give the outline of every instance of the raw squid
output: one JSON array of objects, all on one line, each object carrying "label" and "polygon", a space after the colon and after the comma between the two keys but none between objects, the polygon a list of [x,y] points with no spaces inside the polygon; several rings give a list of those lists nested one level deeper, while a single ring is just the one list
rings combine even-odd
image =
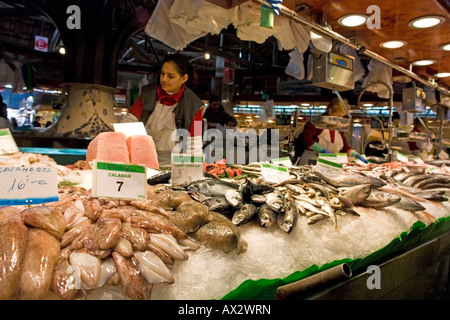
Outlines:
[{"label": "raw squid", "polygon": [[147,281],[147,282],[151,284],[156,283],[173,283],[174,279],[172,273],[166,265],[157,255],[152,252],[148,250],[144,252],[136,252],[134,256],[139,263],[138,266],[141,273]]},{"label": "raw squid", "polygon": [[83,252],[74,252],[69,256],[69,261],[72,266],[79,268],[83,288],[89,290],[95,289],[99,280],[101,267],[101,259],[90,254]]},{"label": "raw squid", "polygon": [[165,233],[173,235],[176,238],[184,238],[187,236],[186,233],[181,230],[171,221],[165,217],[155,213],[150,212],[146,212],[145,216],[138,216],[130,217],[130,224],[134,227],[142,228],[154,233]]},{"label": "raw squid", "polygon": [[66,222],[64,216],[60,210],[55,208],[50,208],[42,206],[36,206],[23,210],[21,213],[25,224],[29,226],[41,229],[46,231],[57,238],[57,239],[61,239],[64,233],[66,226]]},{"label": "raw squid", "polygon": [[114,251],[112,254],[120,279],[122,285],[124,289],[125,294],[130,298],[134,300],[150,300],[151,298],[152,285],[147,282],[135,265],[132,264],[131,260],[124,257],[118,252]]},{"label": "raw squid", "polygon": [[21,273],[21,266],[25,254],[28,230],[24,224],[19,210],[13,207],[4,207],[0,209],[0,291],[0,300],[12,299],[17,289]]},{"label": "raw squid", "polygon": [[53,236],[43,230],[29,227],[28,236],[19,287],[17,295],[17,298],[21,300],[42,300],[50,287],[53,275],[53,271],[56,265],[60,251],[60,242]]},{"label": "raw squid", "polygon": [[122,256],[126,257],[130,257],[133,253],[133,249],[132,245],[130,241],[124,238],[120,238],[119,241],[114,248],[115,251],[119,252]]},{"label": "raw squid", "polygon": [[81,289],[81,279],[80,270],[76,267],[70,265],[68,260],[64,260],[62,263],[58,264],[54,271],[51,285],[50,290],[56,294],[60,299],[65,300],[72,300],[77,299],[83,297],[83,292]]},{"label": "raw squid", "polygon": [[116,266],[112,257],[109,257],[101,261],[101,266],[100,273],[97,285],[97,287],[101,287],[107,282],[116,274],[117,270]]},{"label": "raw squid", "polygon": [[66,227],[67,229],[71,229],[73,227],[78,223],[82,221],[81,219],[86,218],[84,214],[85,214],[85,210],[83,204],[81,200],[76,200],[73,204],[64,211],[64,215],[66,222]]},{"label": "raw squid", "polygon": [[149,236],[146,230],[139,228],[132,227],[130,223],[122,223],[121,231],[120,236],[130,241],[134,250],[141,251],[145,251],[147,248],[147,244],[149,240]]},{"label": "raw squid", "polygon": [[95,249],[106,250],[111,248],[115,246],[119,241],[120,234],[121,228],[121,220],[116,218],[103,217],[97,221],[94,225],[93,234],[93,244]]},{"label": "raw squid", "polygon": [[188,256],[184,250],[177,242],[173,236],[166,234],[150,234],[150,241],[155,245],[171,256],[173,258],[177,260],[187,260]]}]

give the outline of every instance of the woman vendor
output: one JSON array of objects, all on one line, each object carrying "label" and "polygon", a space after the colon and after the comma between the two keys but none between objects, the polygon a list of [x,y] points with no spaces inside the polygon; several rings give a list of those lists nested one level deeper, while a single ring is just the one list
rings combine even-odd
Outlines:
[{"label": "woman vendor", "polygon": [[[171,152],[177,141],[172,140],[172,134],[174,130],[183,128],[189,131],[191,137],[198,136],[201,144],[202,128],[202,118],[205,108],[204,103],[186,84],[193,70],[191,64],[186,56],[179,54],[173,54],[167,56],[163,62],[161,69],[159,84],[149,84],[143,87],[140,95],[128,113],[135,116],[135,121],[142,121],[149,135],[153,138],[158,156],[158,159],[160,168],[169,168],[171,164]],[[127,119],[133,121],[133,119]]]},{"label": "woman vendor", "polygon": [[[316,160],[318,153],[334,153],[343,152],[348,154],[348,156],[355,157],[366,163],[369,162],[356,152],[347,141],[343,132],[333,130],[316,128],[313,123],[310,121],[305,124],[302,134],[301,132],[294,143],[295,149],[295,160],[298,165],[306,165],[310,163],[310,160]],[[333,98],[329,103],[326,110],[325,115],[336,117],[344,117],[346,112],[344,107],[338,98]]]}]

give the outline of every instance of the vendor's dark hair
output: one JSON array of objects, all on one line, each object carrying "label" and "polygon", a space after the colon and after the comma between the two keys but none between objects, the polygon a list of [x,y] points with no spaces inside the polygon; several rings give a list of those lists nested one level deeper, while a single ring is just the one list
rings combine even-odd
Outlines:
[{"label": "vendor's dark hair", "polygon": [[186,74],[190,77],[192,76],[192,72],[193,68],[187,56],[177,53],[173,54],[170,54],[166,56],[162,64],[167,63],[165,62],[170,62],[174,63],[177,69],[177,70],[182,76]]}]

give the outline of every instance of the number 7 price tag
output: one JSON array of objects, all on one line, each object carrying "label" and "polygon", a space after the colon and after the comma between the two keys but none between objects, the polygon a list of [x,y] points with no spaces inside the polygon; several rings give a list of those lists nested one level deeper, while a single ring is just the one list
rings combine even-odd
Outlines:
[{"label": "number 7 price tag", "polygon": [[143,200],[147,198],[147,181],[146,166],[134,164],[115,163],[105,162],[94,160],[92,168],[93,168],[92,192],[92,196],[97,197],[106,197],[130,200],[134,200],[136,199]]}]

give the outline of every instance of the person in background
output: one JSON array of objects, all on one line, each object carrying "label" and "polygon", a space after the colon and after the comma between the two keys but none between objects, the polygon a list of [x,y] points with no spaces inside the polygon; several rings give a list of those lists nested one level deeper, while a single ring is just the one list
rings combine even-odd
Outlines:
[{"label": "person in background", "polygon": [[0,94],[0,129],[8,128],[12,133],[13,127],[7,116],[8,111],[7,110],[7,105],[3,102],[3,98]]},{"label": "person in background", "polygon": [[217,128],[218,124],[226,128],[234,128],[237,124],[236,118],[229,114],[220,103],[220,98],[216,95],[212,95],[209,100],[209,105],[205,112],[203,116],[207,121],[208,125],[208,128]]},{"label": "person in background", "polygon": [[41,120],[42,122],[42,117],[40,116],[36,116],[34,119],[33,123],[32,121],[32,126],[35,127],[42,127]]},{"label": "person in background", "polygon": [[414,127],[412,133],[416,132],[417,133],[424,133],[428,135],[423,141],[419,141],[415,142],[409,141],[408,144],[410,150],[413,155],[418,156],[423,160],[429,160],[433,153],[434,147],[431,141],[435,136],[433,132],[428,133],[425,127],[422,122],[423,121],[428,126],[426,118],[421,120],[419,118],[415,118],[413,123]]},{"label": "person in background", "polygon": [[18,123],[16,118],[12,117],[14,118],[11,118],[11,122],[14,130],[16,130],[17,126],[18,128]]},{"label": "person in background", "polygon": [[171,152],[177,141],[171,141],[172,132],[177,129],[183,128],[189,131],[191,137],[200,136],[200,141],[202,134],[202,119],[205,107],[202,101],[186,84],[194,71],[187,57],[180,54],[168,55],[163,61],[159,79],[159,83],[152,83],[148,84],[142,88],[141,93],[129,111],[129,118],[125,121],[139,121],[143,122],[147,132],[153,138],[158,156],[160,168],[169,168],[171,161]]},{"label": "person in background", "polygon": [[[351,157],[355,157],[368,164],[368,161],[352,148],[345,137],[344,132],[326,129],[319,129],[315,127],[313,123],[310,121],[306,123],[302,132],[294,142],[295,152],[294,161],[299,165],[305,165],[309,164],[309,160],[316,160],[319,153],[336,153],[341,152],[346,153]],[[333,98],[328,105],[326,111],[323,115],[338,117],[344,117],[346,112],[344,107],[338,98]],[[348,103],[346,99],[344,99],[344,103]]]}]

